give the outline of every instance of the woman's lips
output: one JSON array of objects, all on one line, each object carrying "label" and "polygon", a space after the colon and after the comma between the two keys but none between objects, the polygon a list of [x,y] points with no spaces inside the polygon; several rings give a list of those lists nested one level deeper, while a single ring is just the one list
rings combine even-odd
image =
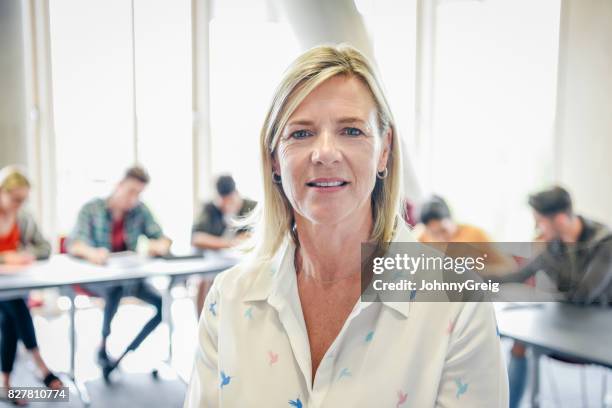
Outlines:
[{"label": "woman's lips", "polygon": [[341,190],[345,188],[349,183],[349,182],[343,179],[335,178],[319,178],[308,181],[306,184],[307,186],[316,190],[320,192],[333,192]]}]

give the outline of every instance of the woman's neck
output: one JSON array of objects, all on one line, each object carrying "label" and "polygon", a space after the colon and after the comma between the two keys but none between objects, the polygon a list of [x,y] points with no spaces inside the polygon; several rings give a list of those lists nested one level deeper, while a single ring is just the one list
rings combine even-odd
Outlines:
[{"label": "woman's neck", "polygon": [[296,254],[296,264],[299,273],[303,274],[304,278],[312,279],[319,282],[332,282],[345,279],[359,275],[361,268],[361,244],[368,241],[370,237],[373,223],[371,211],[369,207],[359,211],[358,215],[349,217],[335,224],[315,224],[299,216],[296,216],[296,226],[300,244]]}]

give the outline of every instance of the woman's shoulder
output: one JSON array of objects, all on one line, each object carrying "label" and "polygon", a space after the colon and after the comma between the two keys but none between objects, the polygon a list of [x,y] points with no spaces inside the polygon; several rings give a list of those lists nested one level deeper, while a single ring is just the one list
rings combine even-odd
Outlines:
[{"label": "woman's shoulder", "polygon": [[218,293],[218,297],[227,300],[245,300],[253,296],[259,296],[264,293],[271,283],[272,273],[272,266],[270,261],[255,261],[250,259],[242,261],[236,265],[220,273],[215,277],[214,284],[214,288]]}]

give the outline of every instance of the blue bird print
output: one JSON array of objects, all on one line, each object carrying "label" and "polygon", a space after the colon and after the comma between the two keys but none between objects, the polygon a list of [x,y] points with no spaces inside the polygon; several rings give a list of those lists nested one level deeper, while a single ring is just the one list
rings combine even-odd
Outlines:
[{"label": "blue bird print", "polygon": [[252,315],[252,306],[245,311],[244,316],[246,318],[250,320],[252,320],[253,316]]},{"label": "blue bird print", "polygon": [[499,338],[500,336],[500,334],[498,326],[496,324],[496,333]]},{"label": "blue bird print", "polygon": [[289,405],[293,407],[300,408],[303,406],[301,401],[299,397],[295,399],[297,400],[289,400]]},{"label": "blue bird print", "polygon": [[216,316],[216,307],[217,301],[210,303],[209,307],[209,311],[211,312],[213,316]]},{"label": "blue bird print", "polygon": [[412,290],[410,294],[410,300],[414,300],[416,296],[417,291],[416,290]]},{"label": "blue bird print", "polygon": [[369,331],[371,332],[368,332],[365,338],[365,342],[369,342],[373,339],[374,331]]},{"label": "blue bird print", "polygon": [[455,379],[455,382],[457,386],[457,390],[456,397],[457,399],[462,395],[466,393],[468,388],[468,384],[466,383],[462,383],[460,379]]},{"label": "blue bird print", "polygon": [[344,377],[350,377],[352,375],[348,369],[349,368],[343,368],[340,373],[338,377],[338,379],[340,379]]},{"label": "blue bird print", "polygon": [[227,385],[229,385],[230,381],[233,377],[226,375],[224,371],[221,371],[220,375],[221,377],[220,389]]}]

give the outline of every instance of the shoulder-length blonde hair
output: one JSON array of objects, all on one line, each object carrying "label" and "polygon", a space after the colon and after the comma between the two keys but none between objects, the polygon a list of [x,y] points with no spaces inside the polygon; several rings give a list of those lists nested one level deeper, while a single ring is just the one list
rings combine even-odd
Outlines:
[{"label": "shoulder-length blonde hair", "polygon": [[25,187],[30,188],[31,184],[23,171],[17,166],[13,165],[10,165],[0,169],[0,190],[10,191],[19,188]]},{"label": "shoulder-length blonde hair", "polygon": [[362,53],[347,44],[337,46],[316,46],[300,56],[290,65],[275,93],[260,133],[260,148],[264,195],[263,202],[258,204],[256,211],[246,221],[255,228],[251,247],[256,258],[263,261],[272,259],[282,243],[289,236],[299,245],[297,234],[294,230],[294,217],[293,210],[283,190],[282,185],[274,183],[272,171],[273,157],[278,144],[280,135],[293,112],[314,89],[325,81],[337,75],[353,76],[359,78],[369,89],[377,106],[379,130],[381,137],[390,131],[392,135],[391,148],[387,164],[387,178],[377,180],[371,196],[373,220],[371,240],[380,244],[391,241],[399,208],[401,177],[401,161],[400,146],[393,118],[387,101],[383,93],[381,83],[373,66]]}]

